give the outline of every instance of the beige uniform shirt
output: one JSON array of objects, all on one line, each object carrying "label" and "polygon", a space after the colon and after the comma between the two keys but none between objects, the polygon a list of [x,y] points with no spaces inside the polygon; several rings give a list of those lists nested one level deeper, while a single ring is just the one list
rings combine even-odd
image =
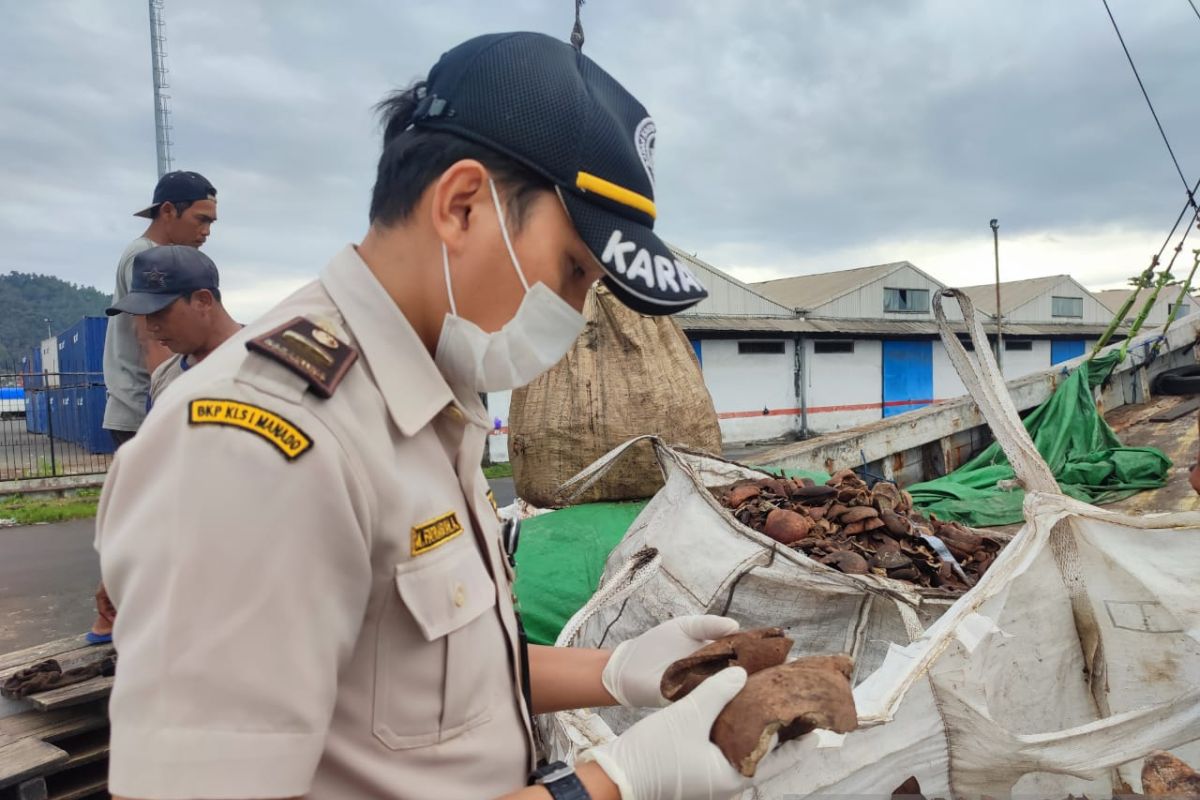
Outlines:
[{"label": "beige uniform shirt", "polygon": [[[488,426],[483,407],[470,391],[456,397],[411,327],[350,246],[308,285],[176,380],[136,436],[116,456],[101,499],[96,537],[105,583],[119,611],[114,634],[120,660],[110,707],[112,726],[110,792],[137,798],[272,798],[307,794],[316,800],[390,798],[483,800],[522,787],[531,768],[532,743],[520,687],[519,646],[508,570],[480,462]],[[361,352],[331,398],[315,396],[305,379],[264,355],[247,352],[244,342],[297,316],[322,323]]]}]

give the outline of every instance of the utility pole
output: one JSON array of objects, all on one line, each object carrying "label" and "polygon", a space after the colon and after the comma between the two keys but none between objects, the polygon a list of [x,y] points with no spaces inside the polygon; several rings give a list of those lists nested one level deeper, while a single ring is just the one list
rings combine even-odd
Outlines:
[{"label": "utility pole", "polygon": [[989,223],[993,232],[995,261],[995,292],[996,300],[995,309],[997,338],[996,343],[996,361],[1002,372],[1003,356],[1002,317],[999,253],[998,242],[998,219],[992,218]]},{"label": "utility pole", "polygon": [[48,318],[44,318],[44,321],[47,327],[47,338],[52,338],[53,334],[52,334],[50,321]]},{"label": "utility pole", "polygon": [[169,95],[164,90],[169,88],[165,58],[165,31],[162,14],[164,0],[149,0],[149,12],[155,116],[157,171],[160,178],[166,173],[172,171],[170,111],[168,105]]}]

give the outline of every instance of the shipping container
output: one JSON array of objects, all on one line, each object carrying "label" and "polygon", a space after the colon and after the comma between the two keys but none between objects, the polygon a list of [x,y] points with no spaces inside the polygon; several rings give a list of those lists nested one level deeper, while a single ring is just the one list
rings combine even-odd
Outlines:
[{"label": "shipping container", "polygon": [[79,421],[81,428],[80,444],[90,453],[95,454],[111,453],[115,451],[115,444],[110,433],[102,427],[106,400],[106,389],[103,385],[87,387],[80,389]]},{"label": "shipping container", "polygon": [[107,329],[107,317],[84,317],[58,336],[58,365],[62,384],[71,386],[103,384],[103,361],[104,341]]},{"label": "shipping container", "polygon": [[57,337],[50,337],[42,341],[38,350],[40,361],[39,372],[48,373],[45,378],[45,385],[57,387],[60,382],[58,374],[59,370],[58,359]]},{"label": "shipping container", "polygon": [[82,440],[82,427],[80,417],[80,412],[82,407],[81,398],[84,387],[80,386],[70,386],[62,388],[63,396],[62,411],[61,415],[62,425],[61,429],[56,427],[56,435],[60,440],[74,444],[80,444]]},{"label": "shipping container", "polygon": [[27,355],[22,356],[20,368],[23,385],[28,388],[38,388],[44,384],[43,372],[44,368],[42,355],[39,348],[34,348]]},{"label": "shipping container", "polygon": [[28,431],[37,434],[46,434],[48,425],[48,395],[46,389],[38,389],[33,391],[27,403],[27,412],[26,423]]},{"label": "shipping container", "polygon": [[66,425],[63,409],[65,388],[54,388],[44,390],[47,400],[47,423],[45,433],[61,440]]}]

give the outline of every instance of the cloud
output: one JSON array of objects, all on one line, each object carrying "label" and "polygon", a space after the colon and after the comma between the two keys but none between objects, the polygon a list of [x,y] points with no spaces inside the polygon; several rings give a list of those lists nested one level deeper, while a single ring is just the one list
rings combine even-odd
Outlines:
[{"label": "cloud", "polygon": [[[1068,272],[1089,285],[1115,285],[1142,269],[1177,214],[1184,195],[1101,6],[1085,2],[930,0],[820,3],[786,0],[636,2],[609,0],[584,5],[585,50],[639,96],[656,117],[659,230],[670,241],[742,276],[765,277],[908,259],[945,280],[991,272],[990,217],[1000,217],[1005,278]],[[476,33],[527,28],[566,37],[573,20],[572,3],[546,0],[493,3],[471,0],[432,4],[360,0],[342,3],[211,0],[205,4],[166,4],[175,165],[204,172],[219,187],[219,220],[207,250],[224,270],[229,301],[242,318],[259,313],[316,272],[343,244],[362,235],[379,141],[370,106],[390,89],[423,75],[443,50]],[[73,0],[54,4],[12,4],[0,35],[0,104],[0,269],[34,270],[107,289],[121,249],[142,229],[131,213],[148,201],[156,174],[147,20],[145,4]],[[1113,8],[1189,180],[1200,176],[1200,142],[1190,135],[1200,121],[1193,99],[1199,23],[1186,6],[1115,0]]]}]

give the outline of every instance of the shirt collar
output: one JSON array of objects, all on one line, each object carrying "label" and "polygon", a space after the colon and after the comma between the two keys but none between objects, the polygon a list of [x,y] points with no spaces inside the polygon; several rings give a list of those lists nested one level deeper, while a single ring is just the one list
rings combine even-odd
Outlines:
[{"label": "shirt collar", "polygon": [[482,404],[474,394],[458,399],[408,320],[375,277],[352,245],[348,245],[329,262],[321,274],[320,281],[342,315],[381,392],[393,421],[405,436],[413,436],[450,404],[458,407],[465,419],[479,426],[486,427]]}]

